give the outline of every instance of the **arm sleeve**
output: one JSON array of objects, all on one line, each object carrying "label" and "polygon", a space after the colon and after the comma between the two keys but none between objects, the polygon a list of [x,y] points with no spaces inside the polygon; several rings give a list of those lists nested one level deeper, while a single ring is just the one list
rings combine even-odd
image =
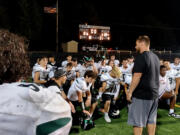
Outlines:
[{"label": "arm sleeve", "polygon": [[174,78],[177,79],[175,78],[180,78],[180,72],[176,70],[173,71],[175,72],[174,75],[175,73]]},{"label": "arm sleeve", "polygon": [[53,78],[54,76],[54,71],[50,71],[48,76],[50,77],[48,78]]},{"label": "arm sleeve", "polygon": [[83,92],[90,91],[91,84],[90,84],[87,86],[85,82],[81,82],[81,87],[83,91]]},{"label": "arm sleeve", "polygon": [[180,71],[177,71],[176,78],[180,78]]},{"label": "arm sleeve", "polygon": [[[56,93],[51,91],[46,88],[40,87],[42,86],[37,86],[38,90],[39,91],[34,90],[30,88],[29,91],[29,95],[34,103],[35,103],[39,106],[43,107],[44,106],[51,100],[52,100]],[[34,83],[33,85],[35,85]]]},{"label": "arm sleeve", "polygon": [[61,93],[60,89],[56,86],[50,86],[49,85],[48,90],[55,92],[60,92]]},{"label": "arm sleeve", "polygon": [[34,74],[36,72],[40,72],[41,70],[41,68],[39,67],[35,67],[33,70]]},{"label": "arm sleeve", "polygon": [[104,82],[108,80],[107,76],[104,74],[102,76],[101,74],[100,81],[103,82]]},{"label": "arm sleeve", "polygon": [[63,66],[61,67],[65,67],[67,63],[66,61],[63,61],[61,65]]},{"label": "arm sleeve", "polygon": [[74,88],[76,91],[80,91],[81,93],[82,89],[81,84],[78,83],[76,79],[75,81],[77,82],[73,82],[76,84],[74,84]]},{"label": "arm sleeve", "polygon": [[136,58],[133,70],[133,73],[143,73],[144,71],[144,70],[146,63],[145,59],[143,55],[140,55]]}]

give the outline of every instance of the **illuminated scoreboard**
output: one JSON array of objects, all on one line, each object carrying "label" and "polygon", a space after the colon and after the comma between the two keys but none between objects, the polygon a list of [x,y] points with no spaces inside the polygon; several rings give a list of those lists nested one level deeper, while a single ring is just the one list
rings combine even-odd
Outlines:
[{"label": "illuminated scoreboard", "polygon": [[110,27],[104,26],[100,26],[88,25],[84,25],[80,24],[79,27],[79,39],[82,40],[110,40]]}]

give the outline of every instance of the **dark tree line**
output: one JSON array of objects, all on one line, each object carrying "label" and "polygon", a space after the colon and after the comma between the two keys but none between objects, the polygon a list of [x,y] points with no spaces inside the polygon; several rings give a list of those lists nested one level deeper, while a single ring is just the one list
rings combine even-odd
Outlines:
[{"label": "dark tree line", "polygon": [[42,37],[43,15],[43,9],[41,5],[39,4],[43,1],[31,0],[3,0],[1,1],[0,2],[0,27],[3,28],[8,29],[13,32],[27,37],[32,43],[35,42],[40,41]]}]

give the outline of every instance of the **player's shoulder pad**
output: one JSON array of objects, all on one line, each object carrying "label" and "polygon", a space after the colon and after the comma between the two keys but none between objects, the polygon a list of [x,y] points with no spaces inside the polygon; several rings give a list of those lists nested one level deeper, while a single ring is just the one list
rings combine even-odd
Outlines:
[{"label": "player's shoulder pad", "polygon": [[106,81],[110,78],[108,78],[108,75],[109,74],[105,73],[101,75],[100,80],[101,81]]},{"label": "player's shoulder pad", "polygon": [[33,70],[35,71],[33,72],[39,72],[43,70],[43,69],[40,65],[36,65],[38,66],[35,66]]}]

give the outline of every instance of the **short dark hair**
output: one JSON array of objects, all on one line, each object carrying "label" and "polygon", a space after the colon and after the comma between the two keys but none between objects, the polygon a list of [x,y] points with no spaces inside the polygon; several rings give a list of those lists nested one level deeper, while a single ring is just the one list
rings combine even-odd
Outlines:
[{"label": "short dark hair", "polygon": [[134,59],[134,56],[132,55],[127,59]]},{"label": "short dark hair", "polygon": [[128,59],[129,58],[126,58],[122,59],[122,61],[127,61]]},{"label": "short dark hair", "polygon": [[74,65],[70,62],[68,63],[67,63],[66,67],[72,67]]},{"label": "short dark hair", "polygon": [[170,60],[169,59],[165,59],[162,61],[166,62],[170,62]]},{"label": "short dark hair", "polygon": [[67,57],[71,56],[72,58],[72,55],[68,54]]},{"label": "short dark hair", "polygon": [[146,35],[141,35],[143,36],[139,36],[136,41],[143,42],[148,46],[150,46],[150,38]]},{"label": "short dark hair", "polygon": [[113,53],[109,56],[111,57],[112,56],[117,56]]},{"label": "short dark hair", "polygon": [[49,53],[48,58],[55,58],[55,55],[54,54],[50,54]]},{"label": "short dark hair", "polygon": [[110,62],[113,62],[113,64],[115,63],[111,60],[109,60],[108,63],[109,66]]},{"label": "short dark hair", "polygon": [[38,58],[39,60],[40,61],[45,58],[47,58],[47,56],[41,56]]},{"label": "short dark hair", "polygon": [[177,56],[173,58],[175,59],[173,60],[178,59],[180,58]]},{"label": "short dark hair", "polygon": [[77,61],[77,58],[72,58],[72,61],[75,62]]},{"label": "short dark hair", "polygon": [[93,78],[94,80],[97,76],[98,75],[91,70],[87,70],[84,75],[85,78],[86,76],[89,77]]},{"label": "short dark hair", "polygon": [[166,68],[166,66],[162,65],[160,66],[160,70],[162,70],[164,68]]},{"label": "short dark hair", "polygon": [[29,77],[31,71],[30,68],[29,59],[26,53],[26,50],[28,47],[27,39],[25,37],[19,36],[8,31],[9,30],[0,29],[0,69],[0,83],[7,82],[14,82],[18,81],[21,77],[25,78]]}]

